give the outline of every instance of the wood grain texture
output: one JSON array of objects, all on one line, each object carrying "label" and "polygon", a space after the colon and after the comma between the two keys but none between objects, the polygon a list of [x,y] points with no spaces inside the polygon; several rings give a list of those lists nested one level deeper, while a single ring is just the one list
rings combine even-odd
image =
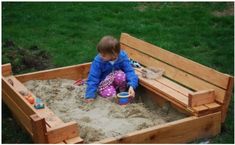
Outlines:
[{"label": "wood grain texture", "polygon": [[120,39],[121,43],[122,43],[139,51],[153,57],[165,62],[166,63],[171,65],[188,73],[198,77],[211,83],[222,88],[226,89],[227,87],[228,82],[229,78],[228,75],[226,75],[222,73],[211,68],[205,66],[176,54],[149,43],[142,40],[136,38],[125,33],[122,33]]},{"label": "wood grain texture", "polygon": [[115,137],[102,140],[95,143],[110,143],[114,144],[121,143],[186,143],[197,139],[211,137],[217,135],[220,131],[221,123],[220,125],[221,119],[221,112],[211,114],[200,117],[190,117],[176,121],[161,125],[156,126],[133,132],[123,136]]},{"label": "wood grain texture", "polygon": [[12,68],[10,63],[6,64],[3,64],[2,67],[2,76],[7,76],[12,75]]},{"label": "wood grain texture", "polygon": [[188,106],[192,107],[199,106],[204,104],[213,103],[215,100],[215,95],[214,90],[211,89],[209,90],[198,91],[193,93],[189,93]]}]

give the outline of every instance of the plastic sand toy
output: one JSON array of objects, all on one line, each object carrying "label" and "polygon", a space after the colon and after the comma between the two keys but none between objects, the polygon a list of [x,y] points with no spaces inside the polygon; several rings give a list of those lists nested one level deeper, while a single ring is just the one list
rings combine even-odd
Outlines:
[{"label": "plastic sand toy", "polygon": [[128,92],[120,92],[122,93],[118,93],[117,96],[117,103],[120,105],[125,105],[129,103],[130,103],[130,96]]}]

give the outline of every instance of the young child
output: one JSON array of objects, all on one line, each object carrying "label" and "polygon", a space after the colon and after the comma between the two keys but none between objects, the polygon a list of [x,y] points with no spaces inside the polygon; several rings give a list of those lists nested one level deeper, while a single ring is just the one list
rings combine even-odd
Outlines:
[{"label": "young child", "polygon": [[97,46],[97,49],[99,53],[94,59],[94,61],[92,62],[89,74],[87,81],[87,87],[86,91],[85,98],[87,102],[90,102],[94,100],[96,96],[96,92],[98,92],[102,97],[107,98],[111,98],[115,96],[119,92],[126,91],[128,88],[129,95],[133,97],[135,97],[135,93],[134,88],[135,90],[138,85],[138,77],[135,73],[133,68],[132,67],[129,59],[126,53],[122,50],[120,50],[120,43],[116,39],[111,36],[104,36],[100,41]]}]

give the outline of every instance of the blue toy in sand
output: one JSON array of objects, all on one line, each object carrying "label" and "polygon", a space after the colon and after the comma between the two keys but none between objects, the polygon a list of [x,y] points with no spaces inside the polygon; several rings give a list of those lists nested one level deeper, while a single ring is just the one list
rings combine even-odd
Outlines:
[{"label": "blue toy in sand", "polygon": [[117,103],[120,105],[125,105],[129,103],[130,101],[130,96],[128,92],[122,92],[118,94],[117,95]]},{"label": "blue toy in sand", "polygon": [[36,100],[34,106],[36,109],[41,109],[45,108],[45,107],[41,99],[40,98],[36,98]]}]

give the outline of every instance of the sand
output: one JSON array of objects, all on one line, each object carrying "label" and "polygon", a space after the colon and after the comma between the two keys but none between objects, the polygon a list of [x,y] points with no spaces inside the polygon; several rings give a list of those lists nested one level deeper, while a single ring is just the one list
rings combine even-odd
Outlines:
[{"label": "sand", "polygon": [[89,143],[110,137],[113,137],[126,134],[134,131],[146,128],[152,126],[156,125],[161,124],[179,119],[186,117],[185,116],[171,108],[169,104],[167,104],[161,108],[161,107],[155,105],[154,108],[150,107],[142,102],[136,100],[140,100],[137,93],[136,95],[135,102],[124,107],[117,104],[113,100],[108,100],[98,96],[93,103],[85,103],[83,98],[86,90],[86,85],[78,86],[73,85],[74,80],[60,79],[55,79],[51,80],[34,80],[26,82],[24,85],[38,97],[42,99],[45,104],[60,118],[65,122],[68,122],[73,120],[79,123],[80,127],[80,136],[84,139],[85,143]]}]

